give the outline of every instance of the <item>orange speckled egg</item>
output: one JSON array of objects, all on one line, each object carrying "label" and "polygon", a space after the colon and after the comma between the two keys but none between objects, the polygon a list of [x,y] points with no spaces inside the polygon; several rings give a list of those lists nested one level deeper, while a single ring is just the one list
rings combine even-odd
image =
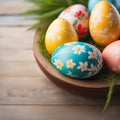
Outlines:
[{"label": "orange speckled egg", "polygon": [[111,43],[112,42],[116,41],[119,37],[120,33],[120,18],[119,14],[117,10],[110,2],[106,1],[100,1],[94,8],[91,14],[89,24],[90,33],[94,41],[99,44],[103,46],[105,46]]},{"label": "orange speckled egg", "polygon": [[105,63],[111,71],[118,73],[120,73],[120,40],[113,42],[104,48],[104,49],[102,53],[103,59]]},{"label": "orange speckled egg", "polygon": [[45,41],[45,45],[47,50],[50,55],[51,55],[56,48],[65,43],[69,42],[73,42],[78,41],[78,37],[77,33],[72,25],[66,20],[62,18],[58,18],[56,19],[52,22],[48,28],[47,33],[46,31]]}]

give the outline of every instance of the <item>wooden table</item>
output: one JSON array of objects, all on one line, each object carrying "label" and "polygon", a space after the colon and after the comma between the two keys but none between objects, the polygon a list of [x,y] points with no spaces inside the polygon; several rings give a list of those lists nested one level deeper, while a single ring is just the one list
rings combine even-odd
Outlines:
[{"label": "wooden table", "polygon": [[33,6],[30,4],[23,0],[0,0],[0,120],[120,120],[120,96],[113,98],[110,106],[107,112],[103,113],[102,110],[106,99],[95,99],[85,98],[81,96],[74,95],[58,87],[49,80],[42,72],[38,67],[35,61],[32,50],[33,41],[34,35],[34,31],[27,31],[27,28],[35,22],[30,17],[24,16],[18,14]]}]

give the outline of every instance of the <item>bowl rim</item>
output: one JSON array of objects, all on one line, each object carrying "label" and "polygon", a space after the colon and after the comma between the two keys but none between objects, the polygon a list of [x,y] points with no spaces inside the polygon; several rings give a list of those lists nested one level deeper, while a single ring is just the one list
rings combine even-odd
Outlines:
[{"label": "bowl rim", "polygon": [[[46,61],[46,59],[42,54],[39,48],[38,39],[39,39],[39,35],[40,31],[38,29],[35,33],[34,37],[33,46],[33,52],[35,57],[42,67],[43,68],[48,72],[46,73],[48,73],[53,77],[55,78],[53,79],[56,79],[62,82],[64,82],[75,86],[87,88],[93,88],[97,89],[102,88],[108,88],[110,86],[109,82],[105,81],[93,80],[86,81],[88,80],[81,80],[73,79],[63,75],[56,70],[52,65],[52,63],[51,65],[47,59]],[[120,86],[120,80],[116,80],[115,85],[116,86]],[[42,71],[44,72],[43,69]]]}]

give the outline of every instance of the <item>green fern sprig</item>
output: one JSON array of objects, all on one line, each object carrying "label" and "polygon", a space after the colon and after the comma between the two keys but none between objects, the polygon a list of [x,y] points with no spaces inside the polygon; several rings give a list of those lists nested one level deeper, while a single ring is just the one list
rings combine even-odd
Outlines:
[{"label": "green fern sprig", "polygon": [[106,111],[110,104],[113,94],[114,90],[114,86],[117,79],[118,80],[119,79],[120,81],[120,74],[114,74],[111,72],[110,71],[108,76],[107,74],[105,77],[106,80],[109,80],[109,84],[110,84],[109,90],[107,95],[107,99],[104,106],[103,111],[104,113]]},{"label": "green fern sprig", "polygon": [[[46,21],[50,23],[53,20],[58,16],[61,11],[62,11],[67,7],[71,5],[80,3],[85,5],[86,6],[87,6],[87,2],[89,1],[85,0],[84,1],[82,0],[26,0],[33,3],[34,5],[35,3],[35,8],[29,10],[25,12],[25,14],[30,15],[36,15],[36,18],[38,22],[30,28],[33,29],[44,29],[44,27],[41,28],[41,24],[42,26]],[[48,19],[49,18],[51,19]]]}]

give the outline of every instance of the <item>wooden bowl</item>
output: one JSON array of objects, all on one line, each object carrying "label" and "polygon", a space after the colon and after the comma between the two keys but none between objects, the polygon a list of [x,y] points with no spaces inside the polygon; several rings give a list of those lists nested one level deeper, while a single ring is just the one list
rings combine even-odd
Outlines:
[{"label": "wooden bowl", "polygon": [[[102,97],[106,97],[107,93],[108,93],[109,87],[110,86],[109,82],[105,81],[93,80],[86,81],[88,80],[76,80],[65,76],[58,72],[46,59],[42,54],[39,49],[38,38],[39,40],[39,32],[38,30],[35,34],[35,36],[33,44],[33,52],[38,65],[45,75],[52,81],[57,85],[66,90],[75,94],[78,94],[82,96],[89,97],[98,97],[98,98]],[[114,89],[114,95],[118,95],[119,94],[120,96],[120,80],[116,80],[115,86]]]}]

